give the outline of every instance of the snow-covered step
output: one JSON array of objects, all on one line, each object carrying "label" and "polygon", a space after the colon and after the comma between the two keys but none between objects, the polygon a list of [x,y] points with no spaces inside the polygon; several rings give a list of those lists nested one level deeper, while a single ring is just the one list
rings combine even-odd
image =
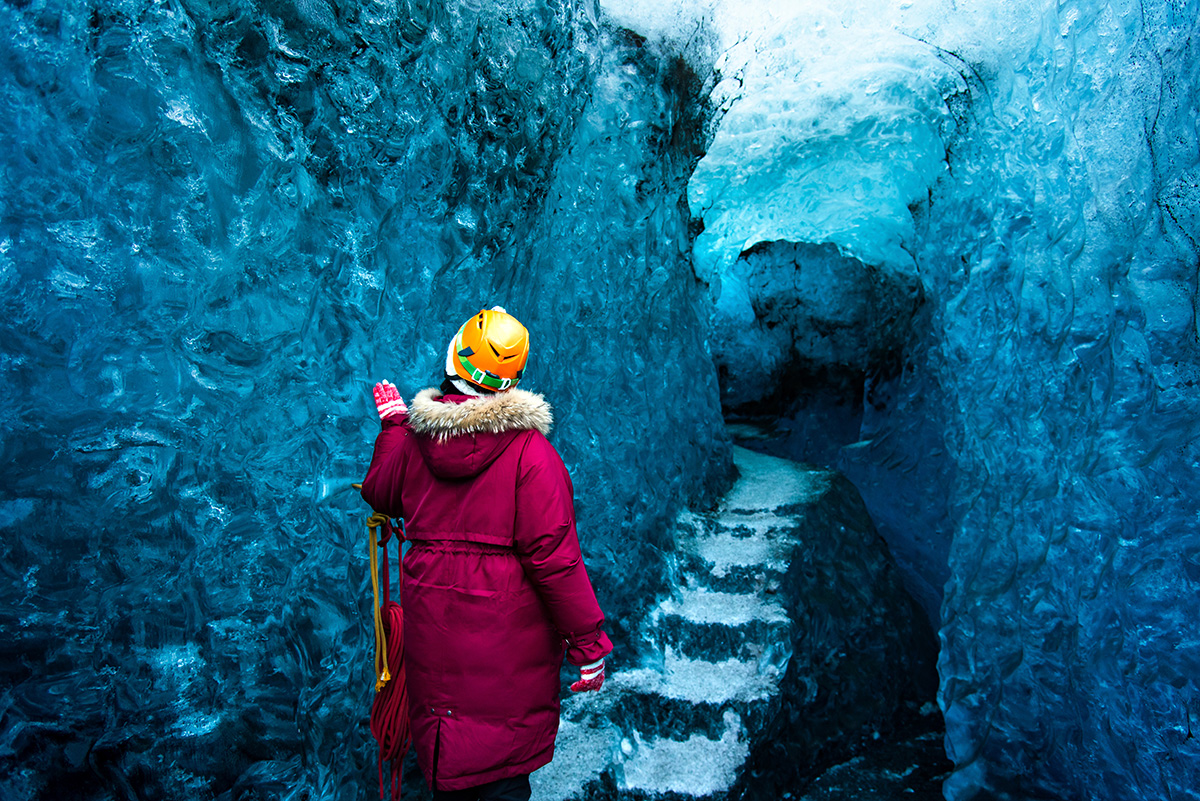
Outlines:
[{"label": "snow-covered step", "polygon": [[[729,529],[715,527],[710,531],[696,536],[690,546],[689,551],[680,551],[679,557],[687,571],[700,575],[707,575],[718,580],[732,577],[738,580],[737,586],[745,586],[745,579],[761,573],[782,573],[786,570],[792,543],[787,537],[759,535],[755,536],[739,536]],[[688,560],[689,555],[694,556],[695,560]]]},{"label": "snow-covered step", "polygon": [[565,700],[555,747],[555,757],[550,765],[531,774],[532,797],[544,801],[560,801],[581,797],[581,792],[602,782],[602,773],[619,759],[624,735],[601,709],[595,709],[595,714],[584,714],[583,708],[608,707],[604,702],[611,699],[607,688],[598,695],[588,693]]},{"label": "snow-covered step", "polygon": [[734,448],[734,461],[740,476],[715,513],[701,514],[685,510],[677,519],[677,553],[683,571],[714,583],[746,588],[785,572],[807,508],[828,492],[832,473],[739,448]]},{"label": "snow-covered step", "polygon": [[653,795],[670,794],[693,797],[706,797],[722,792],[730,787],[749,755],[749,749],[740,717],[730,709],[724,713],[724,730],[716,739],[694,734],[682,740],[666,738],[644,738],[638,731],[622,742],[622,756],[617,771],[619,789]]},{"label": "snow-covered step", "polygon": [[727,512],[750,512],[755,514],[801,504],[808,504],[820,499],[829,487],[829,472],[775,457],[735,447],[733,451],[733,461],[741,476],[721,502],[720,509]]},{"label": "snow-covered step", "polygon": [[701,587],[680,589],[677,594],[662,601],[648,618],[647,637],[661,645],[671,647],[681,654],[702,654],[707,658],[734,658],[759,662],[770,654],[764,644],[791,640],[791,622],[780,604],[767,594],[720,592]]},{"label": "snow-covered step", "polygon": [[560,725],[553,763],[531,775],[532,796],[542,801],[562,801],[583,796],[610,798],[614,789],[621,797],[656,796],[667,793],[692,798],[710,797],[729,789],[750,753],[743,720],[734,710],[724,710],[720,728],[709,736],[703,733],[691,733],[678,738],[656,736],[634,727],[627,732],[620,731],[606,716],[592,714],[581,723],[565,718]]},{"label": "snow-covered step", "polygon": [[777,658],[759,663],[732,658],[720,661],[711,661],[687,657],[676,653],[671,646],[664,648],[663,663],[635,669],[620,671],[611,680],[620,690],[684,701],[693,704],[720,705],[731,702],[747,703],[766,700],[778,691],[778,684],[791,649],[777,651]]},{"label": "snow-covered step", "polygon": [[742,626],[753,622],[788,623],[788,618],[782,607],[776,602],[751,593],[737,593],[714,591],[700,587],[696,588],[681,588],[672,596],[664,600],[653,612],[653,616],[677,616],[689,622],[699,624],[720,624],[733,627]]}]

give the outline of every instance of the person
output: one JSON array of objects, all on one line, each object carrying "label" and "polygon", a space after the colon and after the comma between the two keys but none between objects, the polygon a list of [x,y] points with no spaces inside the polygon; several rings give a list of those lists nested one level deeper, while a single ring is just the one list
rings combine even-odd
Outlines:
[{"label": "person", "polygon": [[600,690],[612,644],[601,626],[604,619],[584,565],[576,532],[572,482],[559,455],[547,438],[552,426],[551,408],[541,395],[518,388],[529,353],[528,330],[500,306],[480,311],[460,327],[447,348],[445,378],[440,389],[424,389],[407,406],[391,381],[380,381],[374,392],[382,426],[361,494],[375,511],[403,519],[410,547],[403,560],[404,657],[407,671],[411,730],[418,763],[438,801],[527,801],[530,797],[529,773],[551,762],[559,719],[559,672],[564,656],[581,671],[572,691]]}]

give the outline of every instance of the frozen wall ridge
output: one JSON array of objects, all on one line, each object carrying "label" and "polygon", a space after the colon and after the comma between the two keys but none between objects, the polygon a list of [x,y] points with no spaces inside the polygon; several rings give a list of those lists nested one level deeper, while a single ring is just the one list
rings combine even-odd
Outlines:
[{"label": "frozen wall ridge", "polygon": [[[1196,46],[1197,6],[1166,4],[1069,5],[1042,9],[1030,47],[993,66],[988,108],[955,163],[956,181],[934,194],[935,207],[962,209],[972,226],[957,232],[949,219],[932,222],[921,264],[962,264],[962,268],[931,274],[943,333],[931,374],[958,412],[952,439],[958,473],[950,491],[964,502],[950,555],[940,667],[949,752],[960,767],[945,786],[948,799],[998,791],[1034,796],[1086,795],[1114,800],[1188,796],[1197,784],[1198,746],[1183,730],[1195,716],[1200,653],[1172,638],[1172,616],[1197,614],[1197,595],[1176,554],[1194,552],[1196,502],[1194,397],[1183,403],[1173,389],[1180,365],[1196,365],[1195,300],[1174,294],[1180,280],[1195,281],[1196,253],[1156,198],[1198,159]],[[1080,757],[1104,753],[1104,765]]]}]

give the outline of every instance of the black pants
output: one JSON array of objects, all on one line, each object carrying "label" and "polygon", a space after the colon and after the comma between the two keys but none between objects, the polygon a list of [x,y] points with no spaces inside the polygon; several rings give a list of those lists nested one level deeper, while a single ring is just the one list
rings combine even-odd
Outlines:
[{"label": "black pants", "polygon": [[434,801],[529,801],[531,794],[531,789],[528,774],[498,780],[475,787],[460,790],[448,791],[437,790],[433,794]]}]

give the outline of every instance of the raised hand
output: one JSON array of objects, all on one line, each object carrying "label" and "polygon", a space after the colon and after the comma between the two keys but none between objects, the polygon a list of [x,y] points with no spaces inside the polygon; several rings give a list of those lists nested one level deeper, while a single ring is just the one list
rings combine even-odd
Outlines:
[{"label": "raised hand", "polygon": [[374,398],[381,420],[406,412],[407,407],[395,386],[385,379],[374,386]]}]

